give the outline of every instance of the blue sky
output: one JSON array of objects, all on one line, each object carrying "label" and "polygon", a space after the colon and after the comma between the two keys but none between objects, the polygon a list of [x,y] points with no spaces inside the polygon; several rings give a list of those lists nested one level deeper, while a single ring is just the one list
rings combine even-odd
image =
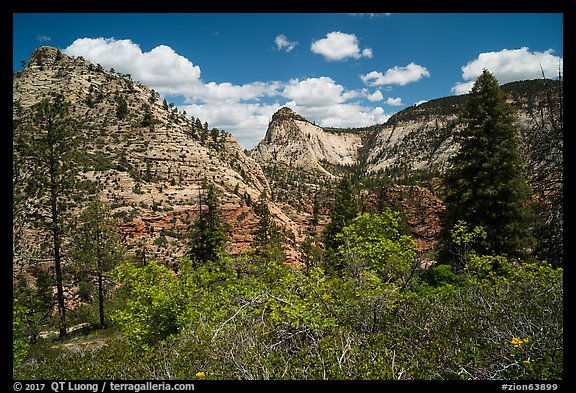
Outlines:
[{"label": "blue sky", "polygon": [[427,100],[466,92],[485,67],[503,83],[540,77],[542,67],[549,78],[557,76],[559,66],[563,68],[563,15],[558,13],[459,13],[383,14],[307,13],[177,13],[144,14],[52,13],[48,14],[16,13],[13,17],[13,68],[16,72],[38,46],[55,46],[72,56],[81,56],[106,68],[126,73],[155,90],[189,114],[208,122],[210,126],[230,131],[246,149],[253,148],[262,138],[272,114],[282,106],[288,106],[309,120],[323,126],[356,127],[382,123],[399,110]]}]

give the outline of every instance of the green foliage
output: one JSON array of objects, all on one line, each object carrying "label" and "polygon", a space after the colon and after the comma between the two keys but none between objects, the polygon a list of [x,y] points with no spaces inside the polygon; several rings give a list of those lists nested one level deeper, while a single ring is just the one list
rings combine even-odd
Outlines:
[{"label": "green foliage", "polygon": [[[99,299],[109,272],[114,284],[107,286],[112,327],[106,330],[80,332],[69,342],[59,344],[39,333],[52,329],[53,287],[56,276],[58,299],[63,314],[62,278],[57,266],[55,276],[44,265],[13,286],[13,370],[15,379],[63,380],[68,379],[381,379],[561,379],[563,375],[563,271],[543,262],[521,259],[526,243],[525,185],[520,176],[523,164],[518,158],[513,114],[493,77],[485,71],[470,95],[429,102],[396,115],[389,123],[418,117],[425,106],[445,115],[468,99],[461,119],[466,127],[455,135],[461,147],[447,181],[449,209],[444,222],[444,240],[451,263],[420,267],[414,241],[404,233],[399,214],[387,208],[379,214],[358,214],[358,203],[351,176],[342,176],[323,234],[325,253],[311,228],[303,245],[305,268],[284,264],[286,238],[274,220],[265,193],[256,204],[244,190],[244,198],[259,218],[252,250],[233,257],[225,254],[227,226],[220,220],[218,195],[214,186],[205,186],[188,254],[172,270],[159,261],[125,262],[111,270],[123,257],[115,233],[117,229],[105,206],[88,204],[75,225],[67,225],[80,195],[97,193],[97,189],[80,188],[76,176],[84,165],[79,159],[78,124],[71,119],[63,96],[54,95],[25,111],[20,103],[14,104],[14,222],[24,217],[29,225],[53,235],[45,257],[58,259],[63,235],[75,234],[65,251],[82,301],[90,301],[93,295],[92,283],[99,281]],[[297,203],[312,212],[313,227],[323,222],[334,187],[331,179],[313,179],[311,174],[293,173],[274,163],[265,169],[274,192],[270,199]],[[437,170],[411,172],[407,160],[367,179],[362,165],[329,167],[333,173],[350,173],[365,186],[401,180],[407,183],[431,181]],[[192,117],[189,133],[224,157],[225,134]],[[121,153],[116,169],[127,171],[135,181],[135,192],[141,192],[141,181],[154,181],[152,161],[147,159],[144,175]],[[431,131],[434,150],[456,130],[455,123]],[[155,125],[149,104],[142,105],[141,127]],[[554,219],[561,209],[547,212],[554,223],[541,234],[558,233],[562,218]],[[116,117],[123,120],[128,114],[127,102],[118,94]],[[86,306],[78,307],[69,321],[90,321]],[[164,229],[154,243],[165,247],[168,235],[176,239],[181,234]],[[558,254],[557,238],[549,245],[541,244],[539,254]],[[93,169],[112,169],[104,157],[94,156]],[[164,99],[169,120],[178,121],[178,111]],[[86,101],[91,107],[101,100],[90,95]],[[148,103],[153,104],[160,96],[152,90]],[[359,161],[367,160],[368,150],[363,150]],[[407,145],[417,145],[414,139],[406,138]],[[160,208],[153,200],[152,211]]]},{"label": "green foliage", "polygon": [[36,228],[49,235],[45,237],[49,257],[54,261],[61,339],[66,335],[66,324],[62,268],[62,250],[67,224],[73,207],[82,200],[82,193],[78,191],[79,173],[84,163],[82,155],[83,150],[77,121],[70,116],[70,105],[61,94],[52,94],[33,106],[23,116],[20,126],[14,131],[14,177],[13,188],[14,202],[21,204],[25,209],[14,209],[16,222],[22,220],[25,224]]},{"label": "green foliage", "polygon": [[112,320],[120,326],[124,335],[133,347],[147,350],[155,343],[177,332],[177,319],[181,305],[181,299],[177,296],[181,293],[177,288],[177,282],[173,273],[166,267],[151,259],[144,267],[138,267],[129,261],[118,266],[113,272],[113,277],[124,285],[123,290],[127,291],[128,297],[125,309],[117,310],[112,316]]},{"label": "green foliage", "polygon": [[126,252],[125,245],[121,239],[117,222],[111,215],[110,208],[100,201],[94,201],[89,204],[80,214],[74,226],[75,227],[70,255],[75,261],[76,275],[80,285],[84,284],[90,287],[96,287],[97,297],[99,305],[100,323],[102,329],[105,325],[104,302],[105,291],[104,275],[122,260]]},{"label": "green foliage", "polygon": [[13,301],[14,307],[23,307],[24,312],[18,314],[20,322],[18,336],[28,344],[37,343],[39,332],[51,322],[50,313],[55,300],[52,292],[54,283],[54,278],[46,271],[40,268],[30,269],[36,281],[32,282],[25,278],[20,279],[13,287]]},{"label": "green foliage", "polygon": [[420,289],[430,290],[434,290],[436,288],[441,288],[447,286],[461,286],[466,282],[465,278],[459,275],[454,273],[450,265],[439,264],[431,267],[421,276],[423,285]]},{"label": "green foliage", "polygon": [[218,203],[218,196],[216,188],[212,185],[207,185],[207,194],[204,201],[201,195],[199,203],[201,207],[205,203],[207,208],[201,211],[191,235],[190,249],[188,254],[192,260],[204,263],[211,261],[216,261],[223,252],[227,237],[225,232],[226,226],[221,218]]},{"label": "green foliage", "polygon": [[466,276],[476,279],[494,279],[498,276],[506,277],[510,275],[514,268],[505,256],[497,255],[480,255],[475,249],[474,245],[486,239],[487,235],[486,231],[480,226],[475,226],[472,230],[466,221],[460,220],[453,228],[450,232],[452,241],[451,250],[454,255],[452,266],[458,271],[465,273]]},{"label": "green foliage", "polygon": [[471,230],[469,224],[463,220],[459,220],[450,231],[450,243],[446,242],[444,244],[444,253],[448,251],[451,253],[450,264],[454,269],[456,271],[461,271],[466,265],[468,257],[477,244],[485,239],[487,235],[483,227],[477,225]]},{"label": "green foliage", "polygon": [[509,275],[513,272],[513,267],[506,257],[502,256],[478,256],[475,251],[471,251],[467,257],[467,262],[464,271],[476,278],[483,279],[494,279],[498,276],[504,277]]},{"label": "green foliage", "polygon": [[342,260],[334,257],[338,249],[342,244],[342,239],[336,236],[342,232],[343,228],[349,225],[358,213],[358,208],[353,187],[352,182],[349,176],[343,176],[338,186],[334,202],[329,215],[330,220],[323,229],[323,241],[330,259],[331,265],[324,265],[328,270],[338,272],[342,270],[344,265]]},{"label": "green foliage", "polygon": [[28,349],[27,337],[24,332],[24,323],[23,319],[28,310],[26,307],[17,303],[13,305],[13,315],[12,324],[13,324],[12,337],[13,370],[17,368],[22,362],[26,356]]},{"label": "green foliage", "polygon": [[468,245],[474,242],[479,238],[481,239],[485,239],[487,235],[485,230],[480,226],[475,226],[471,231],[468,224],[465,221],[461,220],[456,223],[451,231],[451,235],[452,243],[457,246],[463,246]]},{"label": "green foliage", "polygon": [[416,255],[416,245],[410,236],[401,234],[399,230],[399,213],[386,208],[382,213],[373,215],[363,213],[340,233],[335,238],[342,243],[338,248],[339,256],[348,261],[353,261],[359,258],[360,263],[364,263],[377,273],[382,279],[403,282],[407,279]]},{"label": "green foliage", "polygon": [[119,119],[125,119],[129,112],[127,103],[123,96],[118,96],[117,101],[116,117]]},{"label": "green foliage", "polygon": [[269,260],[254,260],[245,255],[195,267],[187,257],[182,260],[176,274],[154,261],[141,268],[127,262],[117,268],[116,275],[127,297],[115,316],[124,338],[90,352],[65,352],[56,358],[48,355],[29,362],[25,359],[18,367],[15,376],[60,379],[73,376],[91,379],[355,379],[558,379],[562,378],[563,342],[562,270],[542,263],[526,263],[506,276],[490,278],[454,274],[446,264],[429,271],[432,279],[422,285],[430,288],[415,292],[383,279],[367,266],[345,271],[342,275],[328,275],[321,267],[312,267],[306,272]]},{"label": "green foliage", "polygon": [[[446,209],[443,221],[443,237],[445,244],[450,242],[449,230],[461,219],[473,226],[482,226],[486,232],[486,238],[475,245],[475,250],[482,254],[508,255],[514,257],[523,257],[529,244],[528,225],[530,214],[526,204],[530,192],[523,175],[523,165],[519,151],[517,123],[515,111],[501,90],[495,77],[485,70],[475,83],[467,99],[461,119],[465,127],[454,136],[461,148],[451,159],[451,169],[446,178],[448,192],[445,199]],[[451,258],[449,248],[445,246],[440,256],[442,260],[447,261]]]},{"label": "green foliage", "polygon": [[[515,82],[519,85],[525,85],[527,89],[528,103],[531,123],[528,129],[524,132],[521,145],[524,159],[526,176],[533,192],[532,207],[537,217],[533,230],[536,242],[532,255],[539,259],[548,260],[556,266],[562,266],[564,250],[563,245],[563,207],[564,203],[563,192],[564,163],[563,122],[563,88],[562,75],[558,75],[558,81],[548,79],[544,79],[530,83]],[[536,92],[531,90],[537,85],[540,90]],[[522,86],[514,86],[516,90]]]},{"label": "green foliage", "polygon": [[147,127],[153,125],[158,122],[153,116],[149,105],[147,104],[143,104],[143,118],[141,122],[141,126],[143,127]]},{"label": "green foliage", "polygon": [[285,251],[284,247],[285,239],[280,227],[276,224],[268,206],[269,201],[265,191],[260,196],[254,210],[259,219],[258,226],[253,232],[253,245],[256,254],[268,260],[272,260],[278,262],[283,262],[285,258]]}]

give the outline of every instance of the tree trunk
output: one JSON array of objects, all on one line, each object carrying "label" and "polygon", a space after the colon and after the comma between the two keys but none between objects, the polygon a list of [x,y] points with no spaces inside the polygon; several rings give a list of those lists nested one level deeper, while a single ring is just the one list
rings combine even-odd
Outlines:
[{"label": "tree trunk", "polygon": [[99,306],[100,328],[103,329],[105,328],[105,321],[104,306],[103,285],[103,276],[101,268],[102,263],[100,259],[99,261],[98,280],[98,286]]},{"label": "tree trunk", "polygon": [[50,167],[51,195],[51,205],[52,227],[54,254],[55,278],[57,289],[57,297],[59,320],[59,332],[60,340],[62,341],[66,338],[67,333],[63,287],[63,283],[61,265],[61,256],[60,252],[61,242],[60,237],[59,214],[57,202],[57,193],[55,183],[55,167],[54,160],[51,160]]},{"label": "tree trunk", "polygon": [[103,329],[105,328],[104,300],[103,289],[103,263],[100,246],[101,237],[98,229],[97,234],[97,238],[98,264],[97,268],[98,276],[98,287],[99,309],[99,316],[100,328]]}]

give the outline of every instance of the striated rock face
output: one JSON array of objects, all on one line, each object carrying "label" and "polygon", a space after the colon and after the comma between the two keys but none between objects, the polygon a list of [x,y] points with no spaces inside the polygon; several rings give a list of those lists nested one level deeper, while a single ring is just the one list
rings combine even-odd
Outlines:
[{"label": "striated rock face", "polygon": [[[384,124],[377,128],[367,149],[365,165],[368,172],[375,173],[381,170],[400,167],[412,170],[427,170],[440,174],[446,169],[448,160],[457,150],[458,146],[453,139],[454,132],[461,126],[458,121],[458,116],[463,109],[467,95],[447,97],[431,100],[420,105],[407,108],[395,114]],[[501,86],[502,91],[509,96],[509,100],[517,110],[520,142],[524,146],[538,123],[546,124],[549,129],[553,122],[548,115],[548,106],[558,98],[556,93],[550,93],[559,89],[559,82],[548,80],[533,80],[508,83]],[[527,161],[532,159],[533,151],[524,151]],[[553,142],[562,144],[560,139]]]},{"label": "striated rock face", "polygon": [[[78,131],[87,138],[86,150],[94,157],[94,169],[83,174],[88,178],[99,180],[104,186],[99,198],[108,202],[114,215],[121,220],[123,232],[133,252],[144,250],[147,258],[156,258],[169,264],[176,263],[187,248],[187,236],[198,214],[203,181],[214,184],[219,191],[223,218],[232,225],[230,252],[235,253],[246,249],[251,243],[251,233],[257,222],[249,202],[256,201],[263,190],[270,194],[269,184],[259,164],[245,154],[238,142],[229,134],[223,131],[205,129],[172,107],[165,107],[154,91],[132,80],[129,75],[119,75],[108,71],[81,58],[72,58],[51,47],[41,47],[32,54],[27,67],[13,77],[13,111],[15,122],[31,106],[53,92],[61,92],[71,104],[71,115],[81,123]],[[119,102],[126,101],[127,110],[123,117],[119,115]],[[16,253],[15,261],[38,257]],[[290,226],[290,220],[283,215],[277,218]],[[32,249],[23,246],[21,250]]]},{"label": "striated rock face", "polygon": [[304,119],[289,108],[284,107],[277,111],[273,116],[264,138],[256,147],[251,156],[261,163],[283,163],[293,168],[303,169],[307,172],[317,173],[328,176],[333,176],[327,167],[326,163],[334,165],[351,165],[357,163],[358,152],[362,145],[361,134],[343,131],[337,132],[328,132]]},{"label": "striated rock face", "polygon": [[374,142],[367,157],[367,163],[368,171],[375,172],[392,167],[407,167],[411,169],[426,169],[444,171],[448,158],[453,155],[457,147],[453,141],[452,136],[457,126],[457,115],[449,115],[440,117],[416,119],[384,125],[379,132],[375,135]]}]

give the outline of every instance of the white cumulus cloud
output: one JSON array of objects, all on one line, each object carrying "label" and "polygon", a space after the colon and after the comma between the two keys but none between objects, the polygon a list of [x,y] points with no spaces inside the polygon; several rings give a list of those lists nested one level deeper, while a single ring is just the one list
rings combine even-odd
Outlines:
[{"label": "white cumulus cloud", "polygon": [[294,101],[289,101],[286,105],[310,121],[314,121],[318,125],[322,127],[333,127],[342,128],[361,127],[384,123],[392,116],[385,113],[381,107],[375,107],[364,106],[358,103],[344,103],[318,107],[309,107],[297,105]]},{"label": "white cumulus cloud", "polygon": [[196,117],[209,123],[209,127],[213,127],[230,132],[241,144],[245,148],[253,148],[264,136],[268,125],[272,116],[282,105],[277,103],[273,104],[251,103],[221,103],[217,105],[211,104],[193,104],[180,106],[179,108]]},{"label": "white cumulus cloud", "polygon": [[39,35],[36,37],[38,41],[42,43],[47,42],[51,42],[52,40],[52,38],[48,36],[44,35]]},{"label": "white cumulus cloud", "polygon": [[383,96],[380,90],[376,90],[374,93],[367,95],[367,99],[372,102],[381,101],[383,98]]},{"label": "white cumulus cloud", "polygon": [[372,51],[370,48],[360,49],[358,38],[353,34],[348,34],[337,31],[328,33],[325,38],[313,41],[310,48],[312,52],[322,55],[329,61],[340,61],[351,57],[357,59],[363,57],[372,58]]},{"label": "white cumulus cloud", "polygon": [[452,87],[451,91],[456,95],[460,95],[469,93],[473,86],[475,82],[475,79],[474,81],[462,82],[456,82],[456,84]]},{"label": "white cumulus cloud", "polygon": [[284,88],[282,95],[287,98],[294,100],[298,106],[307,107],[323,107],[342,103],[347,100],[358,96],[359,93],[352,91],[346,91],[343,85],[337,84],[331,77],[320,77],[318,78],[309,78],[302,80],[295,79],[291,80]]},{"label": "white cumulus cloud", "polygon": [[462,77],[465,82],[457,82],[452,89],[452,92],[456,94],[465,94],[469,92],[473,85],[477,77],[481,75],[484,69],[490,71],[498,80],[501,85],[509,82],[522,80],[542,78],[542,70],[547,78],[553,78],[558,76],[558,69],[563,70],[563,58],[558,56],[553,55],[553,50],[549,49],[543,52],[531,51],[526,47],[518,49],[505,49],[495,52],[487,52],[479,54],[479,56],[462,67]]},{"label": "white cumulus cloud", "polygon": [[388,105],[393,106],[402,106],[403,104],[401,98],[396,98],[388,97],[386,101],[384,102]]},{"label": "white cumulus cloud", "polygon": [[292,50],[298,45],[298,41],[289,41],[285,35],[284,34],[280,34],[275,38],[275,42],[278,50],[286,50],[284,51],[289,52]]},{"label": "white cumulus cloud", "polygon": [[111,38],[82,38],[76,40],[69,46],[62,51],[66,54],[73,56],[81,56],[90,61],[123,73],[130,73],[134,79],[154,88],[164,95],[184,94],[192,87],[200,84],[199,80],[201,72],[200,68],[184,57],[178,54],[171,48],[165,45],[160,45],[147,52],[142,52],[141,48],[130,40],[118,40]]},{"label": "white cumulus cloud", "polygon": [[79,56],[108,68],[112,68],[118,72],[131,74],[132,78],[156,90],[164,96],[183,96],[186,102],[192,102],[200,100],[206,103],[236,102],[259,99],[260,97],[276,95],[280,86],[279,82],[253,82],[242,85],[235,85],[227,82],[219,83],[202,81],[200,67],[195,65],[188,59],[178,54],[171,48],[165,45],[160,45],[147,52],[143,52],[139,46],[130,40],[118,40],[111,38],[82,38],[76,40],[68,47],[62,51],[68,55]]},{"label": "white cumulus cloud", "polygon": [[430,77],[430,72],[424,67],[415,63],[411,63],[404,67],[396,66],[387,70],[384,74],[377,71],[373,71],[367,74],[360,76],[363,82],[370,86],[394,85],[393,84],[402,86],[419,80],[424,77]]},{"label": "white cumulus cloud", "polygon": [[224,81],[202,81],[200,67],[168,46],[160,45],[146,52],[141,50],[140,46],[130,40],[118,40],[111,38],[82,38],[76,40],[62,52],[72,56],[80,56],[107,69],[113,68],[118,72],[132,75],[132,78],[159,92],[163,96],[181,96],[183,104],[178,108],[214,127],[231,132],[244,148],[252,148],[263,138],[268,124],[274,112],[283,106],[289,106],[306,118],[322,126],[339,127],[357,127],[383,123],[390,117],[382,108],[362,105],[355,99],[367,98],[372,101],[378,101],[384,99],[379,89],[369,95],[367,89],[357,90],[349,90],[331,78],[325,76],[303,79],[294,79],[287,81],[256,81],[240,85]]},{"label": "white cumulus cloud", "polygon": [[184,94],[186,104],[198,101],[205,103],[215,104],[224,103],[234,103],[244,101],[259,100],[261,97],[277,95],[281,85],[277,80],[270,82],[253,82],[242,85],[235,85],[228,82],[217,83],[211,82],[194,86]]}]

